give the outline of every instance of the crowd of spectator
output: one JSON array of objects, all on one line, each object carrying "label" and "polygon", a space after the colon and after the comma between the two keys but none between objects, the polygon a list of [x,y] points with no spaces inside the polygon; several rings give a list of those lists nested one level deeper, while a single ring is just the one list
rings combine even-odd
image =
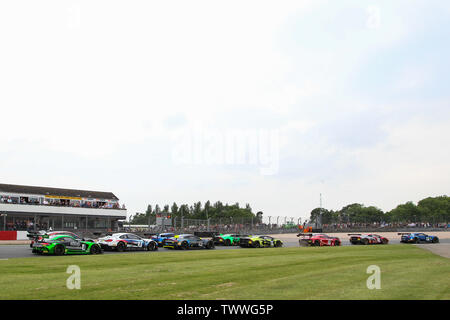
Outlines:
[{"label": "crowd of spectator", "polygon": [[126,209],[124,203],[121,208],[118,202],[106,202],[84,201],[77,200],[59,199],[52,199],[44,198],[40,201],[41,200],[35,198],[21,197],[2,196],[0,198],[0,203],[17,204],[42,205],[54,206],[77,207],[88,208],[111,209]]},{"label": "crowd of spectator", "polygon": [[47,230],[48,226],[47,223],[36,223],[36,226],[35,225],[33,221],[34,220],[15,220],[14,222],[10,222],[6,223],[6,230],[9,231],[33,231],[35,227],[36,227],[36,230]]},{"label": "crowd of spectator", "polygon": [[164,227],[155,225],[148,227],[143,226],[123,225],[123,231],[128,232],[149,232],[153,233],[168,232],[189,233],[210,231],[208,232],[227,233],[233,233],[237,232],[246,233],[250,232],[254,233],[265,232],[269,231],[273,232],[278,230],[280,233],[288,231],[298,231],[298,225],[291,228],[286,228],[282,225],[270,224],[265,224],[261,223],[257,224],[209,224],[211,225],[200,223],[202,224],[188,224],[181,227],[179,224],[177,227],[169,226]]},{"label": "crowd of spectator", "polygon": [[[288,228],[284,225],[270,224],[258,223],[260,224],[210,224],[208,227],[208,223],[188,224],[183,225],[183,229],[178,223],[177,227],[169,226],[164,227],[156,225],[151,225],[150,227],[142,226],[124,225],[123,230],[127,232],[150,232],[154,233],[165,232],[169,232],[190,233],[207,231],[221,233],[254,233],[265,232],[276,233],[295,232],[308,226],[306,225],[293,225]],[[427,223],[429,222],[417,223],[406,222],[402,223],[383,223],[346,223],[324,224],[322,228],[318,227],[318,229],[323,229],[326,232],[351,230],[380,229],[380,231],[384,229],[423,228],[450,228],[450,223]]]},{"label": "crowd of spectator", "polygon": [[449,228],[450,224],[447,222],[436,223],[424,222],[374,222],[372,223],[343,223],[323,224],[323,229],[329,230],[352,229],[361,229],[376,228],[383,229],[383,228],[387,229],[408,228]]}]

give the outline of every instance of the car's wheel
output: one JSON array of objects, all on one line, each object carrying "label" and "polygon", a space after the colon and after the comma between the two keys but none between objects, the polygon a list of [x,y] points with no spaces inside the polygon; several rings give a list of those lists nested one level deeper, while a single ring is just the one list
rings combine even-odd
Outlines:
[{"label": "car's wheel", "polygon": [[125,243],[121,241],[121,242],[118,243],[116,247],[116,249],[118,252],[122,252],[126,250],[126,246],[127,247]]},{"label": "car's wheel", "polygon": [[207,245],[206,246],[207,249],[213,249],[214,247],[214,243],[212,241],[208,241]]},{"label": "car's wheel", "polygon": [[254,246],[256,248],[260,248],[260,242],[259,241],[255,241]]},{"label": "car's wheel", "polygon": [[362,242],[364,245],[368,245],[369,244],[369,240],[366,238],[365,237],[362,241]]},{"label": "car's wheel", "polygon": [[341,244],[342,243],[338,240],[337,239],[334,243],[335,246],[340,246]]},{"label": "car's wheel", "polygon": [[90,254],[101,254],[102,252],[101,248],[96,244],[95,244],[91,246],[90,250]]},{"label": "car's wheel", "polygon": [[299,242],[299,246],[304,247],[309,245],[307,241],[303,239],[300,239]]},{"label": "car's wheel", "polygon": [[181,245],[181,249],[184,250],[185,250],[189,249],[189,245],[185,240]]},{"label": "car's wheel", "polygon": [[415,239],[414,237],[413,243],[417,244],[419,241],[420,240],[416,237]]},{"label": "car's wheel", "polygon": [[438,237],[434,237],[432,240],[432,243],[439,243],[439,238]]},{"label": "car's wheel", "polygon": [[156,243],[154,242],[150,242],[147,246],[147,250],[150,251],[154,251],[158,249],[158,247]]},{"label": "car's wheel", "polygon": [[55,246],[54,250],[54,254],[58,256],[63,255],[65,252],[65,247],[61,244],[59,244]]},{"label": "car's wheel", "polygon": [[320,246],[320,241],[319,240],[315,240],[314,242],[314,246]]},{"label": "car's wheel", "polygon": [[280,241],[276,241],[275,243],[275,247],[282,247],[282,242]]},{"label": "car's wheel", "polygon": [[382,239],[382,244],[388,244],[388,239]]},{"label": "car's wheel", "polygon": [[227,246],[231,246],[232,244],[231,245],[231,240],[230,239],[226,239],[225,244]]}]

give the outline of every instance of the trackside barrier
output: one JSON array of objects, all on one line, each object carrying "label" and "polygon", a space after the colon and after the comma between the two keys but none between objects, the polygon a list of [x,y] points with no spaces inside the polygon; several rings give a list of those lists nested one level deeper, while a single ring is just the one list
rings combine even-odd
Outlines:
[{"label": "trackside barrier", "polygon": [[28,240],[26,231],[0,231],[0,240]]},{"label": "trackside barrier", "polygon": [[17,231],[0,231],[0,240],[17,240]]}]

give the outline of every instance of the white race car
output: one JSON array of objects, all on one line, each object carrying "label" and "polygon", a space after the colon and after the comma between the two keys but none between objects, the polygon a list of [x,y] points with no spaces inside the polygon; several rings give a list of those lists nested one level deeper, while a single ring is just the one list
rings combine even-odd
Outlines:
[{"label": "white race car", "polygon": [[103,250],[115,250],[120,252],[128,250],[142,250],[153,251],[158,250],[158,243],[151,239],[146,239],[134,234],[130,233],[115,233],[111,235],[101,238],[99,238],[96,242],[100,245]]}]

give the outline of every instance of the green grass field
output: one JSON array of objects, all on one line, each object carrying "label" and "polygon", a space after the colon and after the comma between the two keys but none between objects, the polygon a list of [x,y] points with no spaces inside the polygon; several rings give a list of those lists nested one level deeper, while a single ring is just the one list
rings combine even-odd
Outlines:
[{"label": "green grass field", "polygon": [[[413,246],[403,245],[382,246],[354,246],[331,248],[285,248],[200,251],[181,251],[154,253],[134,253],[114,255],[48,257],[11,259],[0,262],[0,299],[214,299],[450,299],[450,260]],[[378,265],[381,269],[381,290],[369,290],[366,286],[367,275],[366,270],[369,265]],[[66,281],[69,276],[66,272],[68,265],[78,265],[81,269],[81,290],[70,290],[66,288]]]}]

